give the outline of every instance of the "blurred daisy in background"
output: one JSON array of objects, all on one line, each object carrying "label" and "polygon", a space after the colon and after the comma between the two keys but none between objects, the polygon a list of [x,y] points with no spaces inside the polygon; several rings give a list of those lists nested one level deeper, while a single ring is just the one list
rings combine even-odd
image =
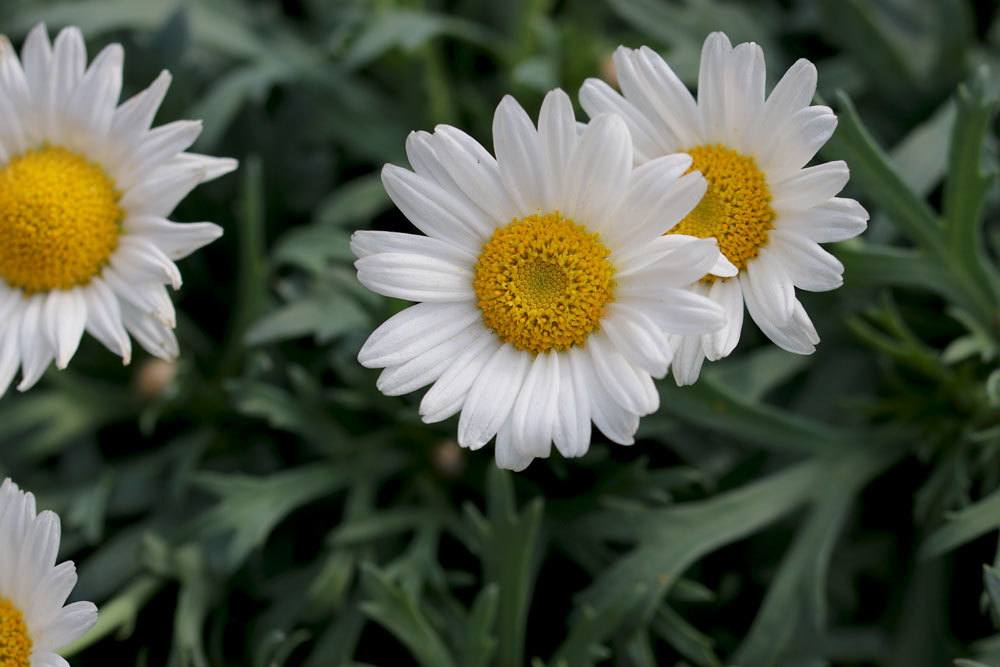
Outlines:
[{"label": "blurred daisy in background", "polygon": [[64,369],[74,354],[85,330],[128,363],[131,357],[130,333],[149,353],[168,360],[178,355],[174,309],[164,285],[180,288],[182,276],[174,262],[220,236],[223,230],[213,223],[176,224],[166,218],[195,186],[234,170],[237,161],[184,153],[202,131],[199,121],[180,121],[149,129],[171,80],[164,71],[149,88],[118,106],[122,83],[123,48],[115,43],[102,50],[88,67],[82,34],[75,28],[65,28],[51,45],[44,26],[38,26],[27,36],[20,60],[6,37],[0,38],[0,366],[0,393],[6,390],[20,366],[20,391],[32,387],[53,360]]},{"label": "blurred daisy in background", "polygon": [[0,484],[0,664],[4,667],[61,667],[68,663],[55,652],[79,638],[93,626],[97,619],[97,607],[89,602],[64,603],[78,580],[73,562],[56,563],[60,540],[60,519],[54,512],[46,511],[37,514],[33,495],[22,491],[9,479]]},{"label": "blurred daisy in background", "polygon": [[497,465],[520,471],[535,457],[548,457],[553,442],[564,457],[582,456],[590,445],[591,421],[612,441],[631,445],[640,417],[658,408],[658,395],[651,378],[664,376],[671,362],[667,334],[705,335],[722,327],[722,308],[685,287],[711,270],[725,271],[715,240],[663,234],[693,210],[707,187],[701,175],[689,172],[692,158],[683,154],[663,157],[634,170],[634,150],[624,121],[616,115],[598,116],[579,134],[569,98],[558,89],[545,96],[537,127],[512,97],[503,98],[494,115],[493,134],[496,158],[471,137],[452,126],[438,126],[434,133],[412,133],[406,144],[412,171],[388,164],[382,180],[393,202],[424,235],[362,230],[352,237],[359,280],[376,293],[420,303],[391,318],[373,333],[358,354],[362,365],[383,369],[377,385],[387,395],[401,395],[433,383],[419,407],[424,422],[439,422],[459,412],[458,443],[476,450],[496,436]]},{"label": "blurred daisy in background", "polygon": [[634,143],[638,164],[677,152],[687,153],[708,182],[706,196],[670,233],[717,239],[722,253],[739,273],[732,277],[707,274],[690,287],[720,305],[728,315],[725,327],[706,335],[672,337],[675,355],[672,371],[678,385],[696,382],[704,359],[716,360],[729,355],[740,339],[744,305],[761,330],[782,349],[801,354],[811,354],[820,339],[794,289],[826,292],[842,285],[843,265],[818,244],[849,239],[866,230],[868,214],[856,200],[836,197],[848,181],[848,166],[840,161],[804,167],[835,131],[837,118],[827,106],[809,106],[816,89],[816,68],[801,58],[789,69],[765,100],[765,64],[762,49],[753,42],[732,47],[726,35],[716,32],[706,38],[701,57],[697,101],[661,57],[646,46],[637,50],[620,47],[613,57],[622,95],[599,79],[589,79],[580,90],[581,105],[592,116],[612,112],[624,117]]}]

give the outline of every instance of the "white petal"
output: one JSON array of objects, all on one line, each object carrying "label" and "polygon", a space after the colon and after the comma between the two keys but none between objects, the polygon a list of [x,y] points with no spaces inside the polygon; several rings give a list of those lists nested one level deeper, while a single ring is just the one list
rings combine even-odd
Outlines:
[{"label": "white petal", "polygon": [[163,286],[155,282],[140,283],[130,280],[128,276],[120,273],[113,265],[105,266],[101,276],[106,283],[121,300],[123,304],[131,304],[139,311],[157,318],[171,329],[176,326],[176,312],[168,294]]},{"label": "white petal", "polygon": [[450,176],[466,196],[490,215],[495,224],[505,224],[527,211],[520,211],[510,197],[509,193],[503,183],[496,160],[490,153],[471,137],[457,128],[445,125],[440,125],[435,128],[435,137],[439,137],[437,149]]},{"label": "white petal", "polygon": [[117,248],[111,258],[110,263],[120,275],[127,276],[135,282],[152,282],[169,284],[176,290],[181,287],[182,279],[178,267],[155,243],[139,235],[122,235]]},{"label": "white petal", "polygon": [[587,126],[573,155],[566,176],[566,190],[565,215],[593,231],[600,231],[613,222],[613,213],[626,193],[631,176],[633,163],[633,153],[631,140],[624,122],[619,116],[603,115],[595,119]]},{"label": "white petal", "polygon": [[18,391],[25,391],[36,384],[55,357],[55,351],[44,332],[42,318],[45,299],[43,295],[35,295],[28,298],[21,322],[19,340],[21,354],[22,380],[17,386]]},{"label": "white petal", "polygon": [[516,451],[524,456],[548,458],[551,448],[553,432],[557,419],[560,375],[559,370],[559,353],[553,351],[536,355],[530,366],[513,408],[510,419],[510,429],[513,446]]},{"label": "white petal", "polygon": [[50,106],[45,114],[48,124],[48,136],[54,143],[63,143],[67,138],[64,131],[65,127],[62,118],[70,102],[71,97],[84,73],[86,65],[86,53],[84,41],[81,32],[76,27],[69,27],[62,30],[54,40],[49,99]]},{"label": "white petal", "polygon": [[849,169],[844,161],[834,161],[806,168],[772,186],[773,198],[772,207],[780,213],[791,210],[804,210],[828,201],[843,189],[849,178]]},{"label": "white petal", "polygon": [[603,331],[592,333],[587,341],[586,348],[590,356],[598,381],[611,398],[628,412],[643,415],[653,412],[658,406],[658,395],[654,391],[651,401],[647,386],[652,383],[649,375],[634,368],[627,359],[618,352]]},{"label": "white petal", "polygon": [[629,190],[619,209],[614,215],[615,223],[603,231],[602,236],[608,245],[617,250],[636,247],[642,248],[650,241],[662,235],[673,227],[695,207],[705,193],[707,183],[700,173],[683,174],[690,167],[691,157],[685,154],[673,154],[646,162],[634,171]]},{"label": "white petal", "polygon": [[495,449],[495,457],[496,465],[500,468],[520,472],[527,468],[530,464],[534,457],[529,454],[523,454],[519,452],[513,441],[512,434],[513,425],[508,421],[502,425],[497,434]]},{"label": "white petal", "polygon": [[559,370],[559,408],[553,432],[553,440],[560,453],[567,458],[583,456],[589,448],[591,433],[590,404],[590,394],[586,383],[588,378],[579,367],[581,363],[589,364],[589,360],[577,348],[572,348],[560,359]]},{"label": "white petal", "polygon": [[832,135],[837,125],[837,118],[827,106],[812,106],[805,108],[794,114],[786,124],[757,156],[757,163],[771,180],[778,181],[795,173],[809,162]]},{"label": "white petal", "polygon": [[619,46],[613,54],[613,60],[620,87],[626,100],[635,105],[647,121],[651,121],[648,126],[652,132],[650,136],[655,143],[655,156],[675,152],[681,144],[669,124],[657,121],[659,116],[657,103],[659,95],[642,71],[643,61],[638,51]]},{"label": "white petal", "polygon": [[677,386],[685,386],[693,384],[697,381],[705,358],[701,336],[675,336],[671,341],[674,348],[674,353],[671,368],[671,372]]},{"label": "white petal", "polygon": [[587,386],[590,399],[590,411],[594,424],[611,440],[619,444],[630,445],[634,443],[634,435],[639,423],[639,416],[624,409],[610,395],[599,379],[591,359],[586,358],[586,353],[571,347],[570,353],[577,353],[577,357],[574,361],[574,372],[579,372],[582,376],[582,383],[576,386]]},{"label": "white petal", "polygon": [[98,615],[96,606],[89,602],[75,602],[66,606],[55,620],[40,629],[37,633],[38,640],[35,647],[36,651],[47,651],[56,650],[80,638],[96,623]]},{"label": "white petal", "polygon": [[671,351],[667,337],[651,318],[647,316],[640,310],[626,303],[615,302],[608,306],[607,313],[601,323],[601,327],[617,350],[636,366],[644,370],[654,377],[661,378],[666,374],[671,358]]},{"label": "white petal", "polygon": [[700,114],[694,97],[660,55],[648,47],[644,46],[638,50],[638,55],[632,59],[638,71],[644,75],[648,84],[657,94],[654,100],[659,118],[669,127],[679,142],[673,149],[680,150],[705,143],[701,129]]},{"label": "white petal", "polygon": [[[123,151],[129,149],[150,127],[171,83],[171,75],[166,71],[162,71],[151,85],[125,102],[117,108],[112,119],[111,134],[117,139],[119,144],[118,149]],[[117,155],[120,160],[121,154]]]},{"label": "white petal", "polygon": [[773,230],[771,234],[771,243],[776,254],[779,253],[785,271],[796,287],[809,291],[817,292],[828,291],[842,286],[844,267],[838,259],[823,249],[812,240],[789,231]]},{"label": "white petal", "polygon": [[506,95],[497,107],[493,122],[493,140],[500,177],[519,211],[527,213],[542,209],[549,197],[545,196],[546,166],[535,126],[524,110],[512,96]]},{"label": "white petal", "polygon": [[545,197],[544,208],[549,211],[557,210],[563,200],[565,186],[564,182],[565,172],[577,145],[576,122],[572,104],[567,94],[558,88],[549,92],[544,98],[539,115],[538,128],[539,140],[547,168],[543,170],[545,179]]},{"label": "white petal", "polygon": [[722,32],[713,32],[705,40],[701,54],[698,85],[698,105],[702,115],[704,136],[724,139],[724,143],[731,143],[732,137],[727,127],[726,116],[726,83],[728,76],[727,66],[732,48],[728,39]]},{"label": "white petal", "polygon": [[480,313],[473,305],[464,303],[420,303],[406,309],[387,320],[372,333],[359,352],[358,361],[367,368],[380,368],[402,364],[456,335],[475,321],[480,320]]},{"label": "white petal", "polygon": [[817,75],[815,66],[807,60],[801,58],[788,70],[776,85],[765,103],[754,130],[752,140],[754,145],[752,152],[756,154],[763,151],[772,142],[774,137],[786,124],[793,115],[808,105],[815,94]]},{"label": "white petal", "polygon": [[426,235],[458,246],[472,252],[477,252],[481,244],[491,232],[491,226],[489,222],[481,218],[481,214],[465,205],[460,198],[454,196],[429,179],[413,172],[393,165],[386,165],[382,172],[382,181],[389,196],[410,222]]},{"label": "white petal", "polygon": [[209,222],[185,223],[176,223],[159,216],[131,216],[125,220],[123,227],[126,233],[140,236],[152,242],[171,260],[180,260],[222,236],[224,231],[219,225]]},{"label": "white petal", "polygon": [[645,245],[626,254],[613,256],[612,261],[616,266],[627,267],[619,272],[615,277],[624,293],[649,286],[665,285],[675,287],[687,286],[705,276],[717,264],[719,253],[715,238],[702,239],[685,235],[670,234],[657,237]]},{"label": "white petal", "polygon": [[453,365],[456,359],[469,348],[479,345],[479,339],[492,335],[486,329],[477,323],[473,323],[450,339],[445,340],[433,348],[416,356],[403,364],[386,368],[379,376],[377,386],[382,393],[389,396],[408,394],[439,379],[446,370]]},{"label": "white petal", "polygon": [[764,91],[766,72],[763,52],[759,45],[751,42],[737,45],[730,54],[727,70],[728,77],[726,81],[726,120],[733,147],[745,153],[750,146],[749,140],[756,121],[762,111],[764,104]]},{"label": "white petal", "polygon": [[623,97],[602,80],[590,78],[586,80],[579,93],[580,104],[592,119],[605,114],[617,114],[625,120],[635,149],[635,159],[641,163],[671,151],[664,151],[657,139],[658,131],[653,125],[634,104]]},{"label": "white petal", "polygon": [[856,200],[835,197],[824,203],[806,211],[791,212],[777,217],[775,222],[777,229],[786,229],[802,235],[818,243],[836,242],[852,238],[865,231],[869,217],[868,213]]},{"label": "white petal", "polygon": [[748,292],[752,293],[762,315],[779,327],[788,323],[791,319],[795,300],[793,284],[781,265],[779,258],[776,257],[765,247],[755,259],[748,263],[746,270],[739,275],[746,296]]},{"label": "white petal", "polygon": [[491,334],[480,338],[460,355],[455,358],[454,362],[440,377],[422,399],[420,406],[420,415],[425,423],[437,423],[455,414],[462,408],[470,388],[484,367],[501,345],[498,339]]},{"label": "white petal", "polygon": [[171,327],[168,326],[158,319],[128,303],[121,303],[123,323],[128,331],[149,354],[166,361],[174,361],[179,355],[179,345]]},{"label": "white petal", "polygon": [[369,289],[382,295],[413,301],[433,301],[440,302],[463,301],[474,301],[476,297],[473,287],[473,273],[467,266],[439,258],[413,253],[380,253],[358,259],[355,264],[359,281]]},{"label": "white petal", "polygon": [[756,300],[755,295],[744,287],[744,296],[748,311],[756,324],[766,336],[781,348],[797,354],[812,354],[815,350],[815,345],[819,342],[819,338],[811,321],[799,301],[795,300],[793,306],[793,316],[787,323],[780,325],[773,321]]},{"label": "white petal", "polygon": [[461,446],[477,450],[492,439],[508,417],[520,390],[529,365],[530,355],[515,348],[509,344],[505,344],[494,353],[473,383],[464,403],[458,425],[458,441]]},{"label": "white petal", "polygon": [[473,266],[478,259],[477,255],[456,246],[428,236],[396,232],[361,230],[353,233],[351,239],[351,251],[359,258],[381,253],[402,253],[419,254],[461,265]]},{"label": "white petal", "polygon": [[82,290],[87,309],[87,317],[86,330],[106,347],[122,358],[125,365],[130,364],[131,354],[131,343],[123,325],[120,304],[111,289],[99,278],[95,278]]},{"label": "white petal", "polygon": [[201,121],[180,120],[158,127],[144,134],[141,141],[133,145],[131,154],[117,164],[114,175],[116,182],[123,191],[140,182],[153,171],[191,146],[203,130]]},{"label": "white petal", "polygon": [[194,164],[170,163],[159,168],[150,174],[142,181],[125,192],[120,201],[121,206],[129,215],[145,215],[161,217],[168,217],[180,201],[185,197],[198,185],[205,180],[204,168]]},{"label": "white petal", "polygon": [[59,369],[65,369],[76,351],[85,329],[87,318],[87,305],[81,290],[76,288],[69,290],[56,290],[49,293],[45,305],[44,322],[51,344],[56,351],[56,364]]},{"label": "white petal", "polygon": [[725,314],[719,305],[692,289],[659,286],[655,282],[645,285],[638,285],[629,289],[628,293],[621,293],[621,301],[645,313],[660,329],[671,334],[694,335],[709,333],[720,330],[726,323]]},{"label": "white petal", "polygon": [[122,69],[124,52],[120,44],[111,44],[101,51],[93,61],[76,88],[64,111],[68,126],[65,130],[64,140],[71,146],[77,147],[91,152],[95,147],[103,142],[111,126],[113,115],[122,89]]},{"label": "white petal", "polygon": [[729,355],[738,343],[741,334],[744,306],[742,289],[738,280],[715,280],[708,291],[708,298],[721,306],[726,321],[724,326],[717,331],[703,337],[703,345],[705,353],[708,359],[714,361]]}]

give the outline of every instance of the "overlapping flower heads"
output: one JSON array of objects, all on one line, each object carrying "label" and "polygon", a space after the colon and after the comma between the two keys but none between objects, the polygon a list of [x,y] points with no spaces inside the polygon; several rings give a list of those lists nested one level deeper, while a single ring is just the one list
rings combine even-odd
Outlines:
[{"label": "overlapping flower heads", "polygon": [[835,198],[848,179],[843,161],[803,168],[837,126],[830,108],[811,105],[817,74],[809,61],[799,61],[765,100],[763,53],[755,43],[732,47],[720,32],[705,41],[697,102],[661,58],[649,49],[619,49],[614,58],[624,96],[594,79],[581,89],[581,103],[594,119],[580,132],[567,97],[557,90],[545,97],[537,129],[512,98],[500,103],[494,121],[495,158],[472,138],[451,126],[411,135],[406,148],[413,172],[389,165],[382,174],[389,196],[424,236],[379,232],[357,232],[354,241],[359,281],[378,293],[421,303],[392,318],[373,333],[358,357],[365,366],[384,369],[377,386],[387,395],[405,394],[432,383],[419,409],[425,422],[437,422],[459,412],[458,443],[475,450],[497,435],[496,456],[499,466],[521,470],[535,457],[548,456],[551,442],[567,457],[587,452],[591,420],[614,442],[631,443],[640,417],[656,409],[659,398],[650,378],[663,376],[670,365],[678,385],[694,383],[705,360],[728,356],[740,339],[744,304],[765,334],[786,350],[812,353],[819,337],[793,289],[828,290],[841,285],[842,265],[817,244],[849,238],[865,230],[867,213],[855,200]]}]

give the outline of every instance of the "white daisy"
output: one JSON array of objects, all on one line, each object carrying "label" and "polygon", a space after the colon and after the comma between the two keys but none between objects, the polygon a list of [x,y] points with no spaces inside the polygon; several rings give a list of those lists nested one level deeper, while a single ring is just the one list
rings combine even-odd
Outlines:
[{"label": "white daisy", "polygon": [[804,168],[836,128],[836,117],[827,106],[810,106],[816,87],[816,68],[803,58],[791,67],[765,100],[765,60],[760,46],[746,42],[733,48],[724,33],[709,34],[702,51],[697,101],[661,57],[646,46],[637,50],[620,47],[613,58],[624,97],[600,80],[589,79],[579,92],[582,106],[592,116],[609,112],[621,114],[630,129],[638,164],[680,151],[693,156],[693,168],[702,172],[710,185],[700,205],[670,232],[717,239],[722,252],[739,271],[732,279],[708,274],[691,288],[722,306],[729,320],[724,328],[708,335],[672,338],[676,350],[672,372],[679,385],[695,382],[704,359],[716,360],[729,354],[740,340],[744,305],[761,330],[781,348],[800,354],[812,353],[820,338],[793,289],[824,292],[841,286],[843,266],[818,244],[844,240],[862,233],[869,215],[855,200],[836,197],[848,181],[848,167],[842,160]]},{"label": "white daisy", "polygon": [[149,88],[119,106],[124,52],[119,44],[108,45],[87,67],[84,40],[76,27],[63,30],[51,45],[44,26],[39,25],[27,36],[20,60],[6,37],[0,37],[0,364],[0,393],[6,390],[20,365],[22,375],[19,390],[30,388],[54,359],[58,368],[66,368],[85,330],[128,363],[132,354],[129,333],[150,353],[169,360],[178,354],[174,309],[164,285],[180,288],[181,276],[174,262],[220,236],[222,230],[212,223],[176,224],[166,217],[195,186],[233,170],[237,162],[184,152],[201,133],[200,121],[180,121],[149,129],[171,80],[164,71]]},{"label": "white daisy", "polygon": [[65,667],[69,664],[55,652],[79,638],[93,626],[97,619],[97,607],[89,602],[64,603],[78,580],[73,562],[56,563],[60,540],[60,521],[58,516],[49,510],[37,514],[33,494],[23,492],[8,479],[0,485],[0,664],[4,667]]},{"label": "white daisy", "polygon": [[419,408],[425,423],[438,422],[460,412],[458,438],[460,445],[477,450],[497,435],[496,460],[500,467],[521,470],[535,457],[548,457],[552,443],[567,457],[583,455],[588,450],[592,421],[612,441],[630,445],[640,417],[658,408],[658,395],[651,378],[664,376],[671,360],[665,334],[702,334],[723,326],[722,309],[683,287],[713,268],[721,257],[715,241],[662,234],[691,211],[705,192],[704,178],[688,172],[692,159],[683,155],[663,157],[634,170],[633,148],[624,121],[613,114],[596,118],[579,134],[569,98],[558,89],[545,96],[537,127],[513,98],[507,96],[496,109],[493,130],[496,158],[468,135],[449,125],[409,135],[406,148],[413,171],[388,164],[382,172],[386,191],[404,214],[426,236],[376,231],[356,232],[352,243],[360,282],[382,295],[421,302],[392,317],[371,335],[358,356],[364,366],[384,369],[377,384],[386,395],[401,395],[432,383]]}]

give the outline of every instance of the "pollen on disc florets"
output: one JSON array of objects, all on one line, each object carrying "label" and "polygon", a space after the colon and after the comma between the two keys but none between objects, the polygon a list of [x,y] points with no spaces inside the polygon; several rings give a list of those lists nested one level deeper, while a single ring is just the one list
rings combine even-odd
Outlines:
[{"label": "pollen on disc florets", "polygon": [[615,270],[609,259],[610,252],[597,235],[555,211],[517,219],[497,230],[483,247],[475,268],[474,287],[485,324],[503,340],[522,350],[537,353],[583,345],[588,335],[598,327],[607,305],[613,298]]},{"label": "pollen on disc florets", "polygon": [[124,214],[119,204],[120,195],[103,169],[75,152],[57,146],[45,146],[16,156],[0,169],[0,277],[9,285],[30,293],[69,288],[85,284],[100,272],[117,246]]},{"label": "pollen on disc florets", "polygon": [[32,641],[22,612],[7,599],[0,597],[0,667],[30,667],[30,661],[32,650]]},{"label": "pollen on disc florets", "polygon": [[[764,174],[757,166],[753,157],[745,155],[719,144],[710,144],[695,147],[686,151],[693,159],[690,171],[699,171],[707,181],[707,191],[697,206],[679,223],[669,233],[685,234],[702,238],[716,237],[721,253],[741,271],[746,268],[747,263],[758,255],[760,248],[766,245],[775,217],[771,204],[771,194]],[[704,280],[713,281],[715,276],[708,275]]]}]

